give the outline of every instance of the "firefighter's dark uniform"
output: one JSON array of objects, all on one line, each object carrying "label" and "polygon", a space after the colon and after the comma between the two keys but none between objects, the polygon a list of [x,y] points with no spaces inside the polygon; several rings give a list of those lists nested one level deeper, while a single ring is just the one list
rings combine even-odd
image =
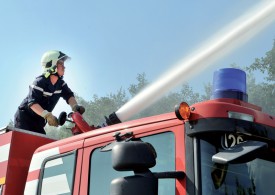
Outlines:
[{"label": "firefighter's dark uniform", "polygon": [[42,75],[37,77],[33,83],[29,88],[29,92],[28,96],[24,99],[18,108],[17,113],[16,111],[14,123],[16,128],[19,128],[31,131],[40,133],[45,134],[44,127],[46,123],[45,119],[37,114],[31,110],[30,106],[36,103],[40,105],[44,109],[51,113],[61,96],[67,103],[70,97],[74,96],[73,92],[69,88],[62,78],[59,78],[55,85],[52,85],[51,80],[50,82],[50,77],[46,78]]}]

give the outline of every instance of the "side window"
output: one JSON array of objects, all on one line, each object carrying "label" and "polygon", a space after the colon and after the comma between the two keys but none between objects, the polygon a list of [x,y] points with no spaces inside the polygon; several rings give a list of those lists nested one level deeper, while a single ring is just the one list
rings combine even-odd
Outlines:
[{"label": "side window", "polygon": [[66,154],[60,155],[54,158],[49,158],[44,164],[42,174],[42,183],[40,187],[39,185],[39,190],[40,194],[57,194],[68,195],[72,194],[73,190],[73,186],[74,176],[75,167],[76,151],[75,152],[71,152]]},{"label": "side window", "polygon": [[[112,180],[119,177],[125,177],[123,176],[133,175],[132,171],[119,172],[114,170],[112,167],[111,152],[100,152],[100,149],[95,149],[91,155],[90,166],[90,173],[89,194],[92,195],[106,194],[110,194],[110,185]],[[175,142],[174,133],[170,132],[163,133],[154,135],[141,138],[142,141],[151,143],[154,147],[157,153],[156,166],[150,169],[153,173],[154,172],[175,171]],[[175,179],[160,179],[159,184],[158,195],[175,195]]]}]

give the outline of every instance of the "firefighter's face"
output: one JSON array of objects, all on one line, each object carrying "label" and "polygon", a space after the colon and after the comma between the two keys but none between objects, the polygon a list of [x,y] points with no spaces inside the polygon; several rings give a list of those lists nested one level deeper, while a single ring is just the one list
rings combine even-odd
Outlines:
[{"label": "firefighter's face", "polygon": [[64,61],[59,60],[57,63],[57,72],[59,76],[63,76],[65,71]]}]

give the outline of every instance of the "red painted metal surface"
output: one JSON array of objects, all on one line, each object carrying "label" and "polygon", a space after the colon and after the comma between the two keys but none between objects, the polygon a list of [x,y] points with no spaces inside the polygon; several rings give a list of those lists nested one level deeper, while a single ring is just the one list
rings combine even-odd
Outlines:
[{"label": "red painted metal surface", "polygon": [[217,117],[222,118],[228,118],[228,113],[229,111],[242,113],[247,114],[248,114],[254,117],[254,122],[257,123],[266,125],[270,126],[274,126],[274,118],[269,115],[262,112],[261,113],[261,108],[255,105],[244,102],[239,100],[233,99],[228,99],[224,98],[226,99],[221,99],[211,100],[203,102],[198,103],[191,106],[191,114],[189,120],[196,120],[202,118],[213,118]]},{"label": "red painted metal surface", "polygon": [[9,154],[10,146],[12,135],[12,133],[10,132],[5,134],[0,135],[0,143],[1,153],[0,168],[0,185],[5,184],[6,180],[6,177],[8,165],[8,158]]},{"label": "red painted metal surface", "polygon": [[34,152],[39,146],[44,145],[54,140],[41,136],[34,135],[27,132],[22,131],[10,130],[9,132],[0,135],[1,144],[9,142],[10,143],[9,154],[8,159],[6,163],[7,166],[0,166],[1,174],[6,174],[0,176],[5,178],[5,190],[3,195],[8,194],[23,194],[27,176],[30,163],[32,156]]}]

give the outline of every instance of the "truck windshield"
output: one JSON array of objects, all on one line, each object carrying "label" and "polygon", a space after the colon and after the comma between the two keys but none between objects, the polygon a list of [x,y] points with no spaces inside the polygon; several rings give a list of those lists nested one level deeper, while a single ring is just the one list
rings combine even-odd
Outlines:
[{"label": "truck windshield", "polygon": [[261,155],[261,157],[244,163],[238,164],[229,164],[225,165],[219,164],[212,162],[212,156],[221,150],[221,142],[217,141],[213,141],[213,137],[212,136],[211,141],[206,139],[199,141],[200,145],[200,157],[201,161],[200,165],[201,173],[200,180],[202,194],[208,195],[213,194],[243,195],[258,194],[274,194],[275,190],[275,184],[274,186],[275,176],[275,171],[274,152],[270,152],[270,154]]}]

